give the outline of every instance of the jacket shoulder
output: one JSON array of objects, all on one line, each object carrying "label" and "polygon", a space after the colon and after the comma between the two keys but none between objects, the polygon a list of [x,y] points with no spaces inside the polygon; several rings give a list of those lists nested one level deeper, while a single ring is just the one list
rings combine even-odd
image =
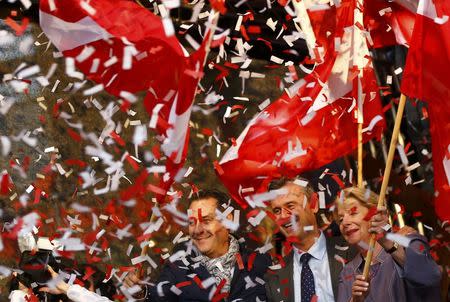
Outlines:
[{"label": "jacket shoulder", "polygon": [[241,245],[239,253],[243,261],[245,266],[247,266],[247,268],[251,268],[251,270],[261,274],[263,274],[270,268],[268,267],[272,265],[272,259],[270,255],[266,253],[261,253],[257,251],[253,251]]}]

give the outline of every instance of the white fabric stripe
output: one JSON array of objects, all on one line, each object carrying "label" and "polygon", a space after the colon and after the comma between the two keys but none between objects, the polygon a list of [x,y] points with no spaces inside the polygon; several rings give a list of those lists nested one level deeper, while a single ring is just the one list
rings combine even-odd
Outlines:
[{"label": "white fabric stripe", "polygon": [[420,0],[418,5],[417,14],[425,16],[434,20],[437,16],[436,8],[434,4],[431,0]]},{"label": "white fabric stripe", "polygon": [[236,141],[236,145],[231,145],[222,158],[219,163],[221,165],[233,160],[237,159],[239,157],[238,154],[240,148],[243,142],[246,137],[248,132],[253,125],[257,122],[263,113],[265,111],[262,111],[253,118],[239,136]]},{"label": "white fabric stripe", "polygon": [[176,112],[178,98],[178,94],[174,99],[169,116],[168,123],[174,127],[167,130],[167,137],[162,144],[161,148],[166,156],[170,156],[174,152],[178,153],[173,161],[177,164],[181,162],[183,150],[185,145],[185,141],[189,125],[189,122],[193,104],[183,113],[179,116]]},{"label": "white fabric stripe", "polygon": [[40,10],[40,26],[51,41],[61,52],[72,49],[99,40],[111,37],[109,33],[96,23],[92,18],[88,16],[74,23],[65,21],[53,15],[44,12]]}]

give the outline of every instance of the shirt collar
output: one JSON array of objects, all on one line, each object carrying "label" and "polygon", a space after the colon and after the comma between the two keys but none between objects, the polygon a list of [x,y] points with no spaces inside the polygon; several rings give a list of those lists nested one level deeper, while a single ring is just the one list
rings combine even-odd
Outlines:
[{"label": "shirt collar", "polygon": [[[351,263],[355,272],[359,269],[362,271],[364,266],[363,267],[364,262],[364,258],[362,254],[360,252],[354,259]],[[383,249],[382,248],[379,254],[375,256],[375,264],[378,263],[382,264],[389,256],[389,254]]]},{"label": "shirt collar", "polygon": [[[321,232],[320,231],[320,236],[317,238],[315,242],[307,252],[308,253],[314,258],[318,260],[323,260],[324,257],[326,252],[326,240],[325,235]],[[294,246],[294,250],[297,255],[300,256],[306,252],[299,249]]]}]

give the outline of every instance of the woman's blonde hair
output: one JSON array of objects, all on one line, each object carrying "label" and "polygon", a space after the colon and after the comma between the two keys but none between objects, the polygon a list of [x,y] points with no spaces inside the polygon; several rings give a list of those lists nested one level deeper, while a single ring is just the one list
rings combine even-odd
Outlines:
[{"label": "woman's blonde hair", "polygon": [[350,198],[354,198],[360,202],[363,207],[369,208],[376,207],[378,203],[378,200],[379,196],[375,193],[369,189],[365,188],[354,187],[350,187],[343,190],[337,200],[338,203],[341,202],[346,199]]}]

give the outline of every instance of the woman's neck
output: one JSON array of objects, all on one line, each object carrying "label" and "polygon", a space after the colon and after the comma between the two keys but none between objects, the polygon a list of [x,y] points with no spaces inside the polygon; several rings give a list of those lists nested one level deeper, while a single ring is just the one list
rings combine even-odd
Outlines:
[{"label": "woman's neck", "polygon": [[[367,255],[369,246],[369,242],[363,241],[362,242],[364,243],[363,246],[359,245],[357,245],[357,247],[359,251],[364,258],[365,259]],[[377,241],[375,244],[375,246],[373,251],[373,255],[371,264],[375,263],[378,255],[381,251],[382,247]]]}]

